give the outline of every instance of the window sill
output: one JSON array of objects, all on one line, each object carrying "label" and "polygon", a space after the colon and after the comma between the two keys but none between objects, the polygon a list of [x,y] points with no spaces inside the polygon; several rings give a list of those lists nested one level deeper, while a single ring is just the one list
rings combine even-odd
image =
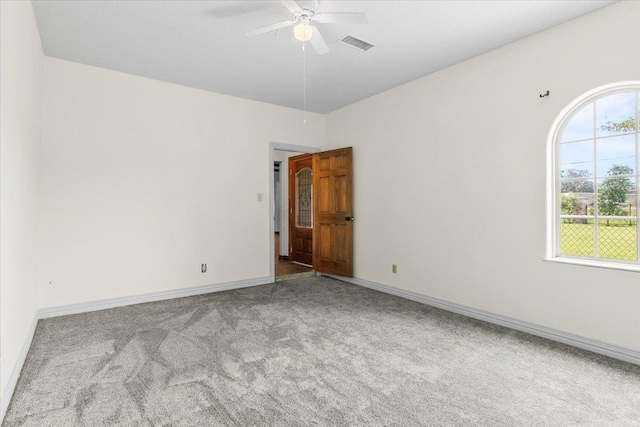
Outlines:
[{"label": "window sill", "polygon": [[576,258],[560,257],[544,257],[543,261],[553,262],[565,264],[579,265],[581,266],[601,268],[607,269],[640,272],[640,265],[629,264],[592,260],[580,259]]}]

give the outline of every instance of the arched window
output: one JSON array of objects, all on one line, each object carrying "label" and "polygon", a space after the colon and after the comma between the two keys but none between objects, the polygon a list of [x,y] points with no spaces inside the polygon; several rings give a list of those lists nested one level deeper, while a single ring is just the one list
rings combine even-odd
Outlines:
[{"label": "arched window", "polygon": [[638,198],[640,82],[628,82],[597,89],[585,95],[567,107],[556,121],[550,135],[550,188],[548,225],[550,230],[547,248],[548,258],[568,262],[640,270],[639,208]]}]

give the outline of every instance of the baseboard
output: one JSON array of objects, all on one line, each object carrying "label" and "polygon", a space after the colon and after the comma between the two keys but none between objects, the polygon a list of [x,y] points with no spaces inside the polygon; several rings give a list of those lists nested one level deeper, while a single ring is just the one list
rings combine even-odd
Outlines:
[{"label": "baseboard", "polygon": [[199,295],[208,293],[249,287],[272,283],[269,277],[244,280],[165,291],[102,300],[40,309],[36,311],[32,324],[17,361],[13,368],[8,382],[2,395],[0,410],[0,424],[3,420],[8,408],[33,339],[38,321],[42,319],[65,315],[82,313],[142,303]]},{"label": "baseboard", "polygon": [[435,298],[358,278],[346,278],[338,276],[326,275],[336,279],[400,297],[477,319],[559,342],[634,364],[640,365],[640,352],[635,350],[584,337],[547,327],[473,308],[441,299]]},{"label": "baseboard", "polygon": [[16,362],[12,370],[7,384],[3,392],[0,404],[0,424],[3,421],[19,378],[23,366],[29,351],[34,336],[38,321],[37,311],[33,320]]},{"label": "baseboard", "polygon": [[268,276],[259,278],[229,282],[218,284],[207,285],[164,291],[150,293],[138,295],[113,298],[83,303],[73,304],[39,309],[37,315],[39,319],[75,314],[106,309],[136,304],[204,294],[208,293],[249,287],[272,283]]}]

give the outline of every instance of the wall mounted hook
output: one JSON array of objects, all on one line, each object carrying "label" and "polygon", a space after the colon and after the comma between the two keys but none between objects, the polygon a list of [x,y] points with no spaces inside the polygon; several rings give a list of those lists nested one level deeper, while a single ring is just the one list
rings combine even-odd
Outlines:
[{"label": "wall mounted hook", "polygon": [[541,98],[548,97],[550,95],[550,91],[548,90],[547,89],[546,93],[542,94],[539,94],[540,99]]}]

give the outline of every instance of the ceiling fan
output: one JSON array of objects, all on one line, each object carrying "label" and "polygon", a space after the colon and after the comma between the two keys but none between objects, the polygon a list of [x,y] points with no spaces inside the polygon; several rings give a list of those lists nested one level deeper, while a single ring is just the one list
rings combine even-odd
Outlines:
[{"label": "ceiling fan", "polygon": [[321,55],[328,52],[329,48],[321,34],[317,28],[310,23],[315,22],[323,24],[368,24],[367,15],[364,13],[347,12],[327,13],[316,13],[315,9],[305,8],[301,8],[294,0],[281,0],[281,2],[293,15],[293,19],[270,25],[253,30],[246,33],[246,37],[252,37],[286,27],[294,26],[294,37],[298,40],[305,42],[310,41],[317,54]]}]

